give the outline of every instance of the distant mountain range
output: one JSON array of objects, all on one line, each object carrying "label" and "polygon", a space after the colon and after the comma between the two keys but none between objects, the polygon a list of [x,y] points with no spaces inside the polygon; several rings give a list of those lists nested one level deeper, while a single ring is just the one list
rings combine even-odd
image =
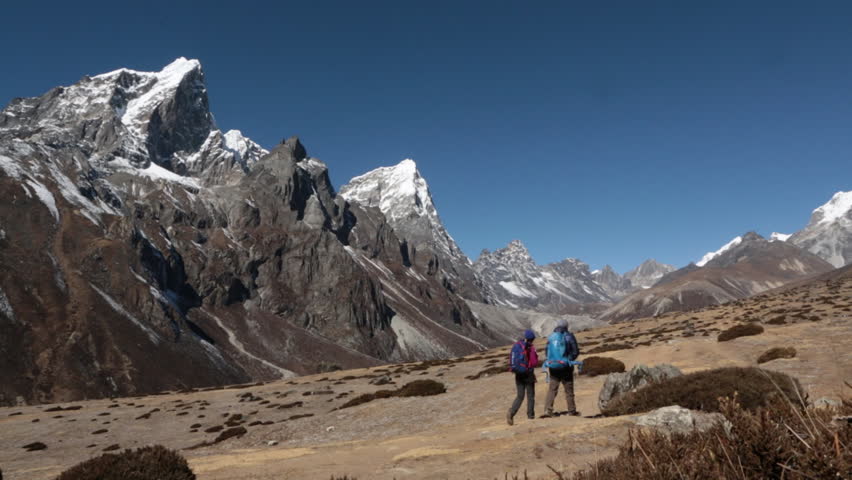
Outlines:
[{"label": "distant mountain range", "polygon": [[335,192],[325,163],[310,156],[298,138],[290,137],[268,151],[236,130],[221,132],[210,111],[204,74],[199,61],[180,58],[157,73],[121,69],[50,90],[40,97],[13,99],[0,115],[0,261],[0,404],[142,394],[164,390],[272,379],[329,369],[462,355],[509,342],[524,328],[549,329],[558,316],[569,315],[575,328],[737,299],[852,262],[852,192],[841,192],[815,211],[807,227],[791,235],[774,234],[769,240],[749,232],[681,270],[649,259],[622,276],[608,266],[594,271],[575,257],[539,266],[519,239],[493,252],[484,250],[474,263],[465,256],[443,224],[427,183],[412,160],[367,172]]}]

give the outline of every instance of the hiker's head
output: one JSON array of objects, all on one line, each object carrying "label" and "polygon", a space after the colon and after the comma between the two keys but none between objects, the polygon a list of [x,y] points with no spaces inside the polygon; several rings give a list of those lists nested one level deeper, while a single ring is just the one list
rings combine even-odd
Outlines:
[{"label": "hiker's head", "polygon": [[533,341],[536,337],[535,333],[532,329],[527,329],[524,333],[524,339],[528,341]]},{"label": "hiker's head", "polygon": [[568,321],[564,318],[559,318],[556,323],[555,331],[560,331],[562,332],[567,331],[568,325]]}]

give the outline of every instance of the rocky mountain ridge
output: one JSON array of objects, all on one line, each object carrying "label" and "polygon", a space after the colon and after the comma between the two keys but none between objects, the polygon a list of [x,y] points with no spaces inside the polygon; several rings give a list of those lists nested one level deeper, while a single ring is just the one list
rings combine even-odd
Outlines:
[{"label": "rocky mountain ridge", "polygon": [[541,266],[534,261],[521,241],[513,240],[507,247],[490,252],[484,249],[472,266],[489,292],[493,303],[513,308],[520,308],[552,313],[569,313],[576,305],[610,302],[610,297],[594,279],[587,264],[579,260],[570,258],[557,262]]},{"label": "rocky mountain ridge", "polygon": [[469,353],[501,342],[475,316],[439,273],[407,260],[403,242],[379,210],[350,203],[333,190],[325,163],[311,157],[295,136],[268,152],[237,131],[222,133],[214,123],[199,62],[180,58],[157,73],[124,69],[83,79],[72,86],[55,88],[40,97],[14,100],[0,112],[0,193],[7,201],[0,205],[0,274],[0,403],[60,401],[88,397],[133,395],[164,390],[261,380],[314,372],[322,368],[353,367]]},{"label": "rocky mountain ridge", "polygon": [[619,322],[636,318],[656,316],[667,312],[688,310],[745,298],[783,285],[792,281],[833,270],[833,266],[819,257],[787,242],[771,241],[753,232],[748,232],[727,244],[717,252],[705,255],[703,265],[692,264],[663,276],[653,287],[634,293],[603,312],[598,318],[610,322]]}]

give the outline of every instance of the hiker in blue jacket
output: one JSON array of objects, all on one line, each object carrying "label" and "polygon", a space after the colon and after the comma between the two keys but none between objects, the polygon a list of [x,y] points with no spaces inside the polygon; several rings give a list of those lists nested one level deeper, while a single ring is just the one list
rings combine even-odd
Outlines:
[{"label": "hiker in blue jacket", "polygon": [[513,425],[513,418],[519,409],[524,399],[525,393],[527,398],[527,415],[529,419],[535,419],[534,407],[536,375],[535,377],[535,369],[538,365],[538,358],[533,343],[536,334],[527,328],[522,339],[518,340],[511,348],[509,360],[510,370],[515,373],[515,383],[517,391],[517,395],[511,407],[508,411],[506,419],[508,425]]},{"label": "hiker in blue jacket", "polygon": [[575,337],[568,329],[568,324],[564,318],[560,318],[553,332],[548,338],[546,350],[546,360],[544,365],[548,372],[549,380],[548,392],[546,397],[544,418],[554,416],[553,407],[554,402],[560,384],[564,387],[568,415],[579,415],[576,408],[573,385],[573,364],[579,355],[579,348]]}]

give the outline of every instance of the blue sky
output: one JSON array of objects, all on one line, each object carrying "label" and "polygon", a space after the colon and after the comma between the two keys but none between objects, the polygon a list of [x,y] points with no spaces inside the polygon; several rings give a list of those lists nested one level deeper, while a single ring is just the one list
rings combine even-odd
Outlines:
[{"label": "blue sky", "polygon": [[299,134],[311,154],[327,162],[336,186],[358,174],[412,157],[427,180],[446,226],[469,257],[520,238],[540,264],[575,256],[598,268],[607,262],[622,273],[649,257],[681,266],[748,230],[792,232],[805,226],[811,211],[840,190],[852,190],[852,4],[844,2],[629,2],[284,2],[192,5],[157,1],[144,3],[98,2],[7,2],[3,9],[0,104],[124,66],[140,70],[157,70],[179,56],[200,59],[206,72],[212,110],[221,129],[237,128],[268,148],[287,136]]}]

